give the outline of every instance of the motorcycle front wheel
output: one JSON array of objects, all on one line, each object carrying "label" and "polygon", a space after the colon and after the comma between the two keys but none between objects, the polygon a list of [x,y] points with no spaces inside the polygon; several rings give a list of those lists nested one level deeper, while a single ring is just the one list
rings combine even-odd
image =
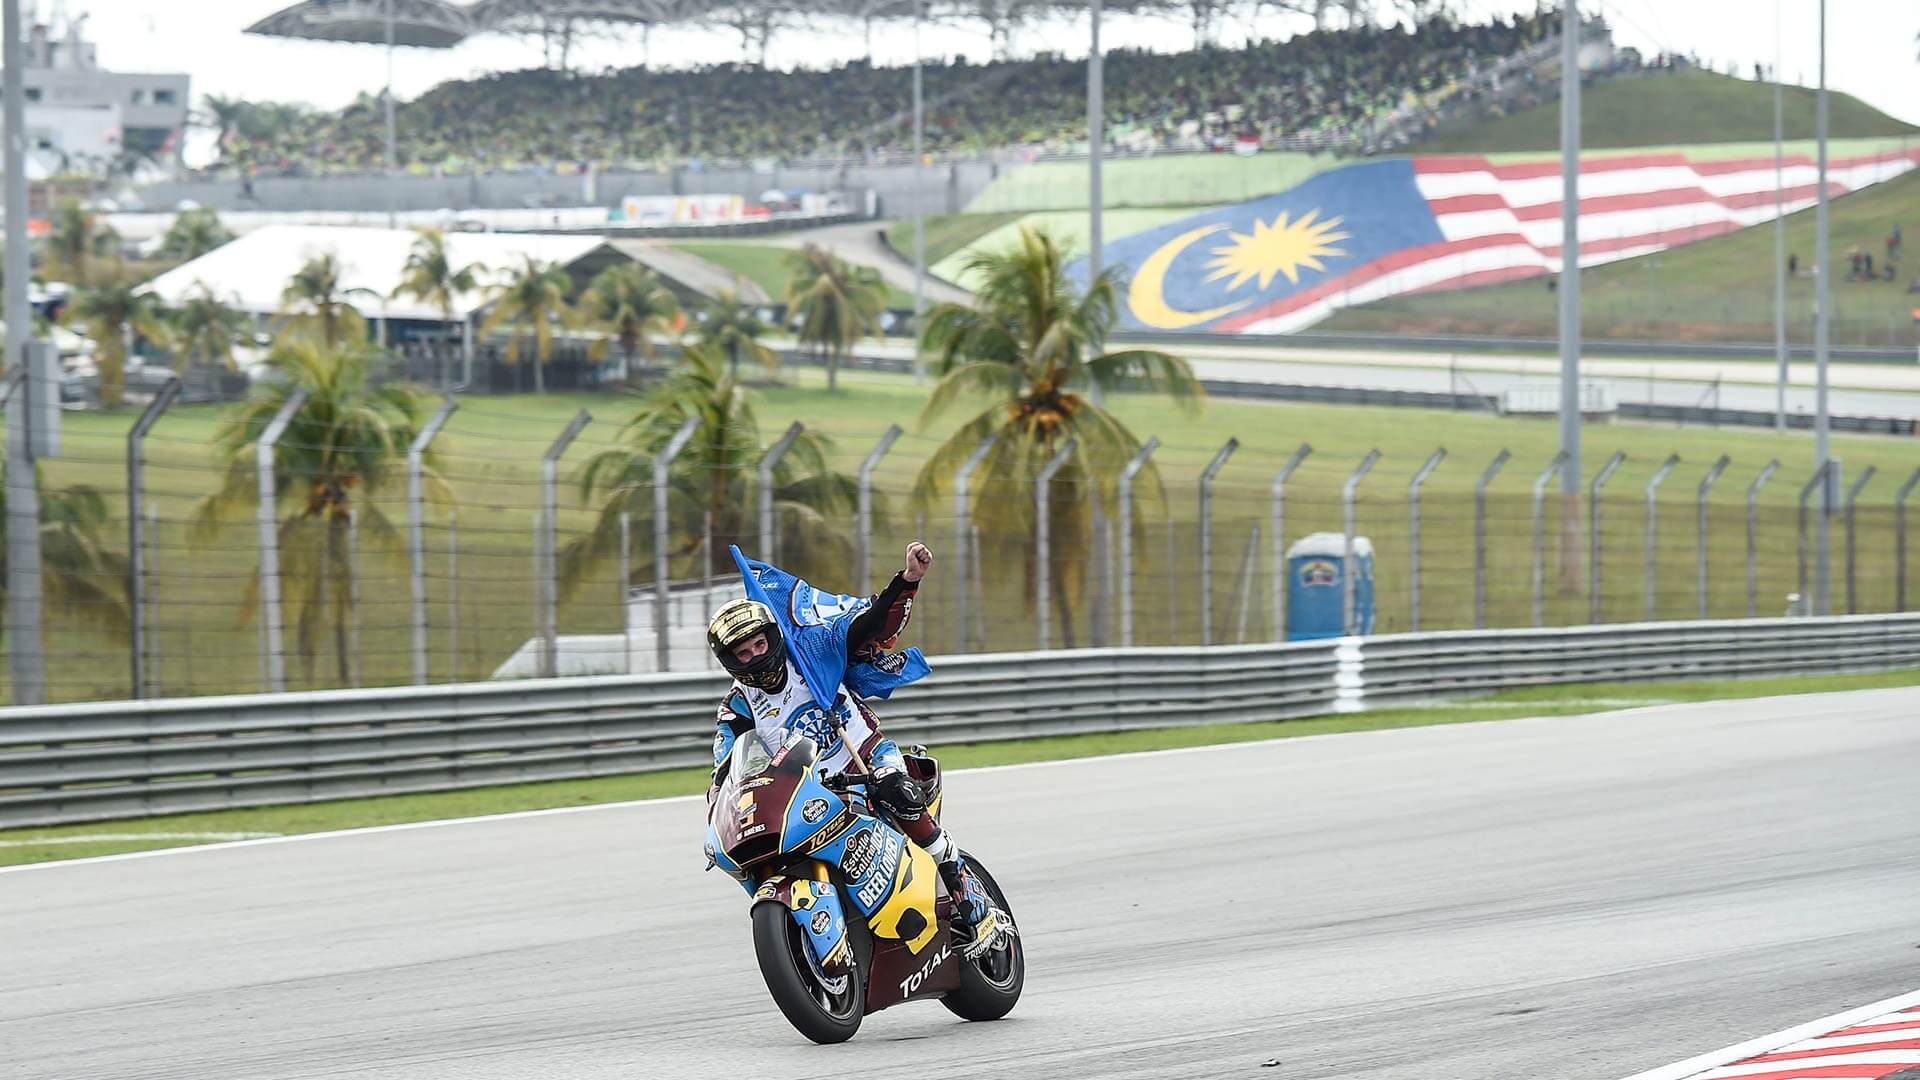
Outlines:
[{"label": "motorcycle front wheel", "polygon": [[836,980],[824,980],[814,968],[805,935],[784,905],[766,901],[755,904],[751,911],[755,951],[763,977],[777,1006],[799,1033],[819,1044],[841,1043],[855,1035],[863,1019],[865,991],[864,976],[858,965],[852,965],[848,973]]}]

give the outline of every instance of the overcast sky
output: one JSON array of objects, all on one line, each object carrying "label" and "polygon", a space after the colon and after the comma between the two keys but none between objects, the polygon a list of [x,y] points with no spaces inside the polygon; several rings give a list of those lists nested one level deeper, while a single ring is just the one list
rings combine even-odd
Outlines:
[{"label": "overcast sky", "polygon": [[[117,71],[184,71],[192,76],[195,99],[211,93],[339,106],[386,83],[385,51],[379,47],[290,41],[242,34],[242,28],[292,0],[65,0],[69,11],[90,13],[89,28],[103,66]],[[1850,92],[1905,120],[1920,124],[1920,0],[1847,0],[1829,4],[1829,81],[1834,88]],[[1776,29],[1770,0],[1583,0],[1583,9],[1607,15],[1620,45],[1697,54],[1721,71],[1732,61],[1748,74],[1754,61],[1772,61]],[[450,50],[397,49],[393,78],[400,97],[409,99],[444,80],[541,65],[539,42],[484,37]],[[644,52],[638,32],[576,45],[572,67],[588,70],[637,64],[648,58],[674,66],[740,59],[738,33],[721,28],[656,31]],[[841,31],[794,29],[776,35],[768,60],[776,67],[824,66],[866,55],[865,39],[857,26]],[[1785,29],[1781,68],[1789,81],[1813,85],[1817,74],[1817,0],[1779,0]],[[1187,49],[1193,40],[1184,20],[1110,17],[1103,29],[1110,48]],[[1015,51],[1085,55],[1086,23],[1083,18],[1026,26],[1014,38]],[[986,58],[990,45],[983,25],[942,25],[924,34],[926,55]],[[1266,14],[1256,22],[1236,21],[1227,26],[1222,40],[1289,36],[1311,28],[1310,20]],[[911,60],[914,39],[908,27],[875,29],[873,51],[881,63]],[[1534,3],[1464,0],[1453,5],[1470,15],[1533,9]]]}]

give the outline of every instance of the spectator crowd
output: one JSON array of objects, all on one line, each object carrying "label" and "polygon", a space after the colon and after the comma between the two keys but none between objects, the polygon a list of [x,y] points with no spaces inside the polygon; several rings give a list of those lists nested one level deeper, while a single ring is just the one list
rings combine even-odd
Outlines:
[{"label": "spectator crowd", "polygon": [[[885,156],[910,148],[910,82],[905,69],[857,62],[827,70],[779,71],[735,63],[676,71],[637,67],[590,75],[552,70],[520,71],[443,84],[398,108],[398,150],[403,167],[415,172],[447,172],[652,168],[666,162]],[[1418,26],[1327,30],[1235,48],[1209,47],[1176,54],[1116,50],[1108,55],[1105,74],[1107,121],[1114,145],[1141,150],[1330,142],[1362,132],[1403,106],[1423,102],[1492,63],[1553,36],[1557,15],[1523,15],[1476,24],[1437,17]],[[962,58],[925,67],[928,149],[936,153],[1072,146],[1085,140],[1086,61],[1046,56],[978,64]],[[216,167],[251,175],[301,175],[376,170],[384,163],[384,120],[379,99],[367,97],[340,112],[280,112],[273,124],[236,125],[223,133]]]}]

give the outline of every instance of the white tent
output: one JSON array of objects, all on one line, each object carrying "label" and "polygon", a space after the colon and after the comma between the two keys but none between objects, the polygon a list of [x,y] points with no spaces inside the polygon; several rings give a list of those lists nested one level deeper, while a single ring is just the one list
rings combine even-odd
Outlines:
[{"label": "white tent", "polygon": [[[343,297],[367,318],[439,321],[445,316],[434,306],[407,296],[391,298],[418,234],[414,230],[355,227],[272,225],[251,232],[155,278],[146,288],[168,305],[178,305],[204,285],[236,310],[267,316],[283,309],[281,294],[289,279],[312,257],[331,251],[339,262]],[[630,258],[596,236],[484,233],[446,233],[449,260],[456,268],[477,262],[487,269],[476,275],[481,288],[454,297],[453,316],[462,321],[487,304],[491,290],[527,257],[568,267],[599,253],[619,262]],[[349,290],[369,290],[374,296]]]}]

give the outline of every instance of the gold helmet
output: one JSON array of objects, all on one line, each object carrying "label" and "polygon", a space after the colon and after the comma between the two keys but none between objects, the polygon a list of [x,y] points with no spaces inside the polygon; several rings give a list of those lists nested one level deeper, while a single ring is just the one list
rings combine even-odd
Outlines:
[{"label": "gold helmet", "polygon": [[[765,604],[741,597],[724,604],[712,617],[707,632],[709,645],[720,664],[741,683],[768,692],[778,692],[785,684],[787,657],[783,634],[771,611]],[[766,634],[767,646],[765,653],[743,662],[734,657],[733,648],[760,632]]]}]

